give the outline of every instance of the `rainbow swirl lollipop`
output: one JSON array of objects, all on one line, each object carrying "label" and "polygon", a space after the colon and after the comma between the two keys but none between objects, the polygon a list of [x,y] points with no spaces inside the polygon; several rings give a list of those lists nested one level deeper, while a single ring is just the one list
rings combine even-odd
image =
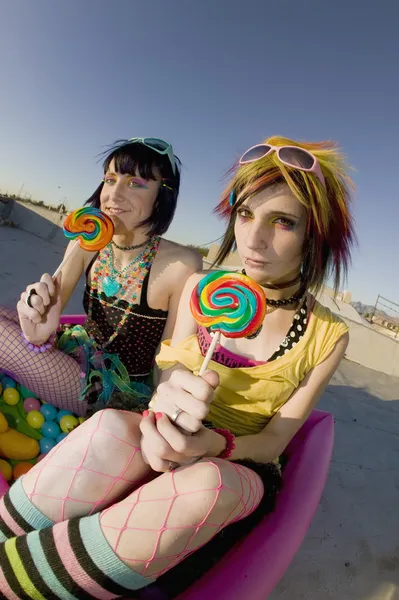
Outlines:
[{"label": "rainbow swirl lollipop", "polygon": [[221,271],[208,274],[198,283],[192,293],[190,301],[190,308],[194,318],[199,325],[209,328],[214,332],[221,332],[225,337],[232,338],[248,337],[255,334],[261,328],[266,312],[266,297],[261,287],[248,277],[242,274]]},{"label": "rainbow swirl lollipop", "polygon": [[97,208],[91,207],[83,207],[74,211],[66,218],[63,228],[65,236],[70,240],[74,240],[78,241],[81,248],[85,250],[94,252],[99,251],[107,245],[112,239],[114,232],[114,226],[112,221],[107,215]]},{"label": "rainbow swirl lollipop", "polygon": [[65,220],[63,229],[66,237],[70,240],[74,240],[75,243],[69,248],[60,264],[53,275],[53,280],[57,277],[65,265],[80,247],[85,250],[94,252],[99,251],[107,245],[112,239],[114,232],[114,226],[112,220],[99,209],[92,207],[82,207],[72,212]]}]

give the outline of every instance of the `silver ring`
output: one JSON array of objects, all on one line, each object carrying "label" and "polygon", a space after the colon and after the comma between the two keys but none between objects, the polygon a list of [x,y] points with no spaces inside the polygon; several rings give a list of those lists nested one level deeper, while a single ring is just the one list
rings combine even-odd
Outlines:
[{"label": "silver ring", "polygon": [[183,411],[182,409],[178,408],[176,408],[176,409],[170,417],[170,420],[175,424],[179,416]]},{"label": "silver ring", "polygon": [[28,291],[28,293],[25,301],[28,307],[33,308],[32,304],[31,303],[31,298],[33,295],[37,295],[36,289],[32,288]]}]

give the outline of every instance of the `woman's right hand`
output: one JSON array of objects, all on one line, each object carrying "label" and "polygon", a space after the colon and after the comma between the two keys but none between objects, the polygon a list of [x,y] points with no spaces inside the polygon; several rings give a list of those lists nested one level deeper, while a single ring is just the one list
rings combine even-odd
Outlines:
[{"label": "woman's right hand", "polygon": [[[17,309],[21,328],[26,339],[31,343],[38,345],[44,344],[57,329],[59,324],[62,306],[61,297],[61,272],[54,282],[50,274],[45,274],[41,277],[40,282],[29,285],[23,293],[17,305]],[[31,307],[27,303],[28,294],[31,289],[35,290],[36,294],[31,294],[30,299]]]},{"label": "woman's right hand", "polygon": [[165,413],[171,419],[178,409],[180,412],[174,424],[190,433],[194,433],[200,430],[202,423],[206,418],[210,409],[210,405],[214,397],[214,392],[219,384],[219,376],[215,371],[207,370],[201,378],[187,370],[177,369],[171,375],[169,379],[158,386],[156,395],[151,402],[150,407],[155,412]]}]

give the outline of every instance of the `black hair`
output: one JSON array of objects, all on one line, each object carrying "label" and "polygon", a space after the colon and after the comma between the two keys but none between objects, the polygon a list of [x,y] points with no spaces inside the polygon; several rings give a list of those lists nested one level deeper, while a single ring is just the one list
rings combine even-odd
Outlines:
[{"label": "black hair", "polygon": [[[168,156],[160,154],[141,143],[131,143],[127,140],[117,140],[100,156],[105,157],[103,161],[104,174],[106,173],[111,162],[114,161],[116,171],[122,175],[129,174],[133,175],[137,173],[144,179],[156,180],[155,170],[159,171],[165,185],[160,186],[152,213],[149,218],[142,222],[138,226],[148,226],[148,236],[163,235],[168,229],[174,216],[180,187],[180,173],[181,161],[175,156],[176,169],[174,173]],[[102,182],[85,204],[95,207],[100,209],[100,196],[104,183]]]}]

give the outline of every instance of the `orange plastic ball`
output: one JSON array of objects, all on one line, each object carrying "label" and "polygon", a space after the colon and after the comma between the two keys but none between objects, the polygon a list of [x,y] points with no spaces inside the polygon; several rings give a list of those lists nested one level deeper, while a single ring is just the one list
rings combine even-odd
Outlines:
[{"label": "orange plastic ball", "polygon": [[21,462],[17,464],[16,464],[13,470],[13,476],[15,480],[17,479],[21,476],[27,473],[34,466],[30,463],[26,462]]}]

